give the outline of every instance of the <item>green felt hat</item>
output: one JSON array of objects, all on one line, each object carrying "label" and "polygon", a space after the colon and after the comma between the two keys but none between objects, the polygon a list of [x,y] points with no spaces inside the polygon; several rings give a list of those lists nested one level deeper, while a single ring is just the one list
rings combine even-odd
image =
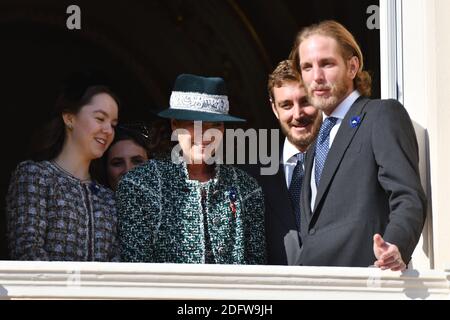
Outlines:
[{"label": "green felt hat", "polygon": [[170,99],[170,107],[158,113],[158,116],[165,118],[196,121],[221,122],[241,122],[246,120],[229,115],[229,103],[226,90],[225,82],[222,78],[216,77],[205,77],[188,74],[182,74],[177,77]]}]

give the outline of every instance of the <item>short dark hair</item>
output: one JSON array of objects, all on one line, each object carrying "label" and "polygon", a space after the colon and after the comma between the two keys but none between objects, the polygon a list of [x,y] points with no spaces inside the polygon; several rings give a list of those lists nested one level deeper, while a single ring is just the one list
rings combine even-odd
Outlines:
[{"label": "short dark hair", "polygon": [[269,97],[271,102],[274,102],[273,87],[280,87],[287,82],[298,82],[302,84],[300,75],[293,65],[293,60],[284,60],[279,63],[275,69],[268,77],[268,84],[267,88]]},{"label": "short dark hair", "polygon": [[147,156],[150,157],[150,147],[151,141],[150,136],[150,132],[149,128],[145,124],[137,123],[129,123],[125,124],[120,124],[116,126],[115,131],[115,135],[113,140],[108,149],[105,153],[107,155],[112,146],[116,144],[117,142],[127,140],[131,140],[146,150]]}]

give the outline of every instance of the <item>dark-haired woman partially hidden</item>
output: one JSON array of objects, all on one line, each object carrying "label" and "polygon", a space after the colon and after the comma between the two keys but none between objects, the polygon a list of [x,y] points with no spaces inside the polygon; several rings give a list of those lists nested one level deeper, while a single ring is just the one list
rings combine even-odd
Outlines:
[{"label": "dark-haired woman partially hidden", "polygon": [[103,172],[102,182],[114,191],[115,191],[122,176],[127,172],[135,167],[144,164],[149,158],[149,135],[140,130],[126,125],[119,125],[116,129],[116,134],[114,139],[110,146],[102,158]]},{"label": "dark-haired woman partially hidden", "polygon": [[41,138],[43,139],[41,148],[35,152],[37,161],[30,160],[20,163],[12,175],[7,197],[8,242],[10,258],[16,260],[73,261],[119,261],[117,231],[117,220],[113,192],[92,181],[89,169],[92,160],[101,157],[114,138],[114,127],[118,120],[118,100],[108,87],[84,80],[73,82],[63,91],[56,104],[56,115]]}]

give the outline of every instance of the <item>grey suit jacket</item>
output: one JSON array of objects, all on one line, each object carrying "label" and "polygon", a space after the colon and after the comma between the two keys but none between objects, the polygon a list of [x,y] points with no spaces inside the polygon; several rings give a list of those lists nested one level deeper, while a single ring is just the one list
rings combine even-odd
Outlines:
[{"label": "grey suit jacket", "polygon": [[250,166],[242,166],[241,168],[245,170],[257,180],[263,191],[265,200],[265,219],[266,239],[267,263],[271,265],[298,265],[300,254],[299,230],[297,226],[296,219],[294,211],[286,184],[284,168],[282,162],[282,156],[283,144],[281,141],[280,145],[279,156],[280,162],[278,172],[274,175],[260,175],[260,165]]},{"label": "grey suit jacket", "polygon": [[[415,134],[410,118],[402,105],[395,100],[371,100],[360,97],[352,106],[341,124],[327,157],[318,188],[313,210],[311,210],[311,190],[310,186],[315,146],[311,147],[306,161],[305,178],[302,191],[301,206],[302,217],[301,234],[303,244],[300,260],[300,265],[366,267],[373,264],[376,259],[373,253],[373,234],[380,233],[385,240],[398,246],[405,262],[409,262],[413,251],[420,237],[426,214],[426,199],[420,183],[418,164],[418,148]],[[359,118],[359,125],[353,127],[349,122]]]}]

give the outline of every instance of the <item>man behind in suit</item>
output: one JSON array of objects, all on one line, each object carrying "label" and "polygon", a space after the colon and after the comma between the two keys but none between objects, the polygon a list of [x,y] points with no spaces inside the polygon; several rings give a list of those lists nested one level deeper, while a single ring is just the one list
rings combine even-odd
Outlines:
[{"label": "man behind in suit", "polygon": [[301,265],[365,267],[373,264],[383,269],[404,270],[420,237],[426,215],[426,199],[420,183],[418,164],[418,147],[412,123],[404,107],[397,100],[370,100],[371,82],[370,75],[363,70],[363,55],[355,39],[347,29],[335,21],[326,21],[303,29],[298,35],[291,54],[306,86],[310,102],[324,113],[324,119],[315,145],[311,147],[306,161],[304,185],[301,202],[302,223],[301,228],[301,237],[303,244],[300,260]]},{"label": "man behind in suit", "polygon": [[322,119],[322,113],[311,105],[307,100],[306,91],[300,79],[300,75],[293,67],[292,60],[281,61],[268,79],[268,91],[273,112],[278,120],[283,134],[285,138],[279,151],[280,167],[275,175],[261,175],[259,169],[257,174],[253,174],[261,185],[265,194],[266,212],[266,237],[268,260],[268,264],[283,265],[298,265],[301,243],[299,236],[300,226],[300,192],[304,169],[304,164],[302,159],[309,146],[317,135]]}]

